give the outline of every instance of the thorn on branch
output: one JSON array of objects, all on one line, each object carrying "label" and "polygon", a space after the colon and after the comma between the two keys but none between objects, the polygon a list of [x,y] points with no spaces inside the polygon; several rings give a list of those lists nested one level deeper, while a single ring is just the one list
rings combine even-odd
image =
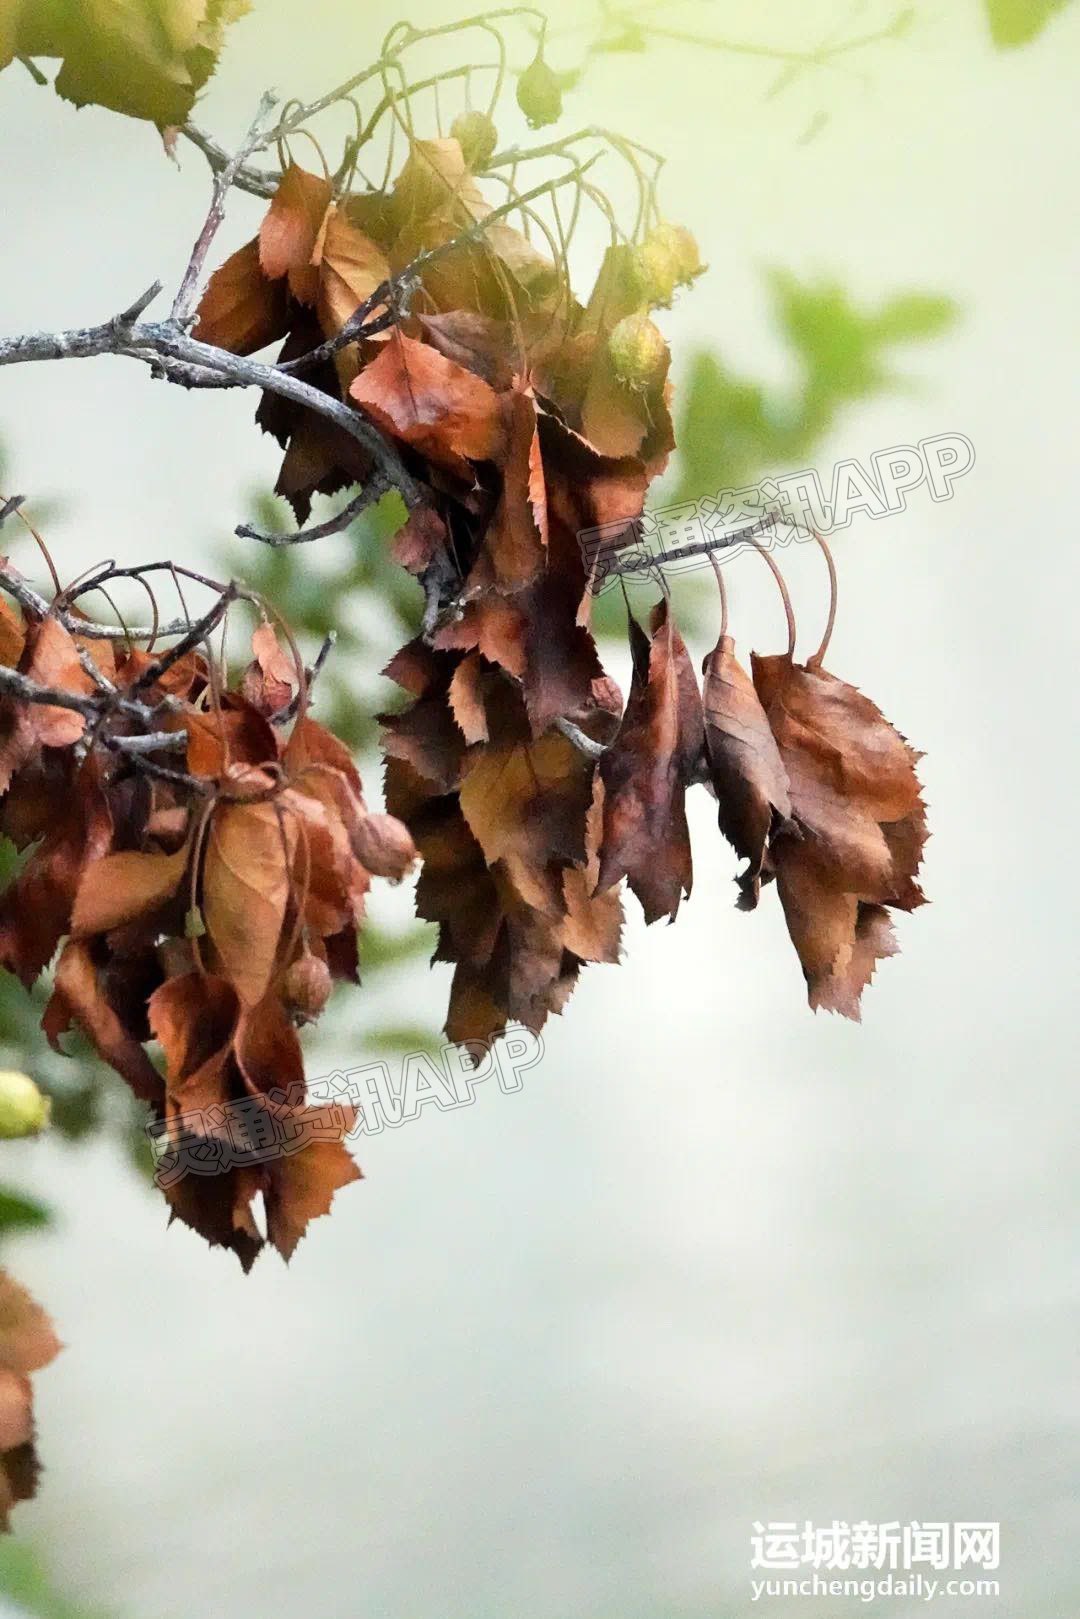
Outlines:
[{"label": "thorn on branch", "polygon": [[159,280],[155,280],[153,284],[125,310],[115,317],[115,324],[118,330],[122,331],[136,324],[142,315],[163,289],[163,283]]}]

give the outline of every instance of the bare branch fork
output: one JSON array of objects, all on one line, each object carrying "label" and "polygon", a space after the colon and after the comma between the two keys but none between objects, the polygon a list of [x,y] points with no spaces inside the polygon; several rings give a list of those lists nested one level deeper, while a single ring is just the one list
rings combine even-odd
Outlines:
[{"label": "bare branch fork", "polygon": [[169,380],[190,386],[203,386],[207,378],[224,387],[256,387],[281,396],[330,420],[367,449],[411,506],[420,501],[420,491],[395,450],[367,420],[351,408],[282,369],[192,339],[175,321],[143,322],[138,318],[162,289],[157,283],[127,310],[97,325],[51,333],[38,333],[0,341],[0,366],[49,360],[90,358],[105,355],[123,356],[142,361]]}]

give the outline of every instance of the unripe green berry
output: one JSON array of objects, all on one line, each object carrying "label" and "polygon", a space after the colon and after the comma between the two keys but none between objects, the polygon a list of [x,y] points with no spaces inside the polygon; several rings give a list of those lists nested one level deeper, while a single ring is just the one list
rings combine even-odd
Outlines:
[{"label": "unripe green berry", "polygon": [[639,311],[624,317],[612,330],[608,339],[608,350],[617,379],[629,387],[641,392],[661,379],[667,360],[667,346],[662,334],[646,313]]},{"label": "unripe green berry", "polygon": [[693,235],[685,226],[663,221],[649,233],[649,241],[659,243],[669,254],[674,265],[676,285],[687,285],[706,269],[701,260],[699,248]]},{"label": "unripe green berry", "polygon": [[461,147],[467,168],[474,173],[482,171],[495,151],[497,143],[497,133],[494,123],[487,115],[479,111],[467,111],[461,113],[454,119],[450,133]]},{"label": "unripe green berry", "polygon": [[539,51],[533,62],[519,77],[517,87],[517,102],[532,128],[536,128],[556,122],[562,111],[562,94],[558,77],[543,59]]},{"label": "unripe green berry", "polygon": [[42,1094],[32,1079],[24,1073],[16,1071],[0,1071],[0,1139],[13,1139],[37,1134],[48,1125],[51,1109],[50,1100]]},{"label": "unripe green berry", "polygon": [[677,267],[673,254],[665,243],[652,234],[633,250],[630,269],[633,285],[644,303],[651,307],[669,305],[677,283]]}]

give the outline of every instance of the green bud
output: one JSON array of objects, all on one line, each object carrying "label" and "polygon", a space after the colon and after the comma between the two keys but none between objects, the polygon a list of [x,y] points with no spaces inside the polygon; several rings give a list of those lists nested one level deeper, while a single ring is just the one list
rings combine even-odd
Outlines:
[{"label": "green bud", "polygon": [[643,303],[650,307],[670,305],[677,282],[677,266],[673,255],[666,243],[651,233],[633,252],[630,268],[632,280]]},{"label": "green bud", "polygon": [[674,266],[676,285],[687,285],[704,272],[705,267],[701,260],[699,248],[693,235],[686,227],[668,222],[662,222],[649,233],[648,241],[657,243],[668,253]]},{"label": "green bud", "polygon": [[667,346],[662,334],[646,313],[639,311],[624,317],[612,330],[608,339],[608,351],[617,377],[625,385],[638,391],[643,391],[661,379],[667,359]]},{"label": "green bud", "polygon": [[16,1071],[0,1071],[0,1139],[16,1139],[40,1133],[49,1123],[51,1103],[27,1074]]},{"label": "green bud", "polygon": [[497,145],[497,133],[495,125],[487,115],[478,111],[467,111],[459,114],[453,121],[450,134],[460,144],[467,168],[473,173],[481,172],[485,168]]},{"label": "green bud", "polygon": [[542,51],[538,51],[535,61],[519,76],[516,101],[533,129],[556,122],[562,111],[562,94],[558,77],[542,58]]}]

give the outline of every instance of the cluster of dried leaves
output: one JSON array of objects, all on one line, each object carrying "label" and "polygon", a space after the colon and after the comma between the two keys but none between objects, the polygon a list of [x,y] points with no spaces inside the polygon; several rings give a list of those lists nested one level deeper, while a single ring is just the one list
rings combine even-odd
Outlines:
[{"label": "cluster of dried leaves", "polygon": [[164,129],[185,122],[198,93],[213,72],[227,26],[250,10],[250,0],[0,0],[0,70],[16,58],[61,58],[61,66],[54,83],[58,93],[79,106],[94,103],[131,116],[152,121]]},{"label": "cluster of dried leaves", "polygon": [[[675,916],[693,875],[684,803],[687,786],[705,781],[718,797],[721,827],[747,861],[739,903],[753,907],[762,882],[775,878],[815,1005],[854,1015],[875,960],[894,948],[885,905],[910,908],[922,898],[913,882],[926,829],[912,753],[869,701],[819,668],[782,658],[755,659],[753,682],[738,665],[726,632],[706,664],[704,699],[666,600],[655,609],[647,633],[630,618],[633,677],[627,704],[602,667],[590,626],[591,592],[579,536],[591,527],[631,523],[672,447],[665,346],[629,383],[620,346],[642,307],[641,249],[611,247],[587,303],[576,302],[560,269],[504,221],[468,237],[489,211],[457,140],[417,141],[391,189],[334,199],[329,181],[290,167],[254,239],[217,272],[202,303],[197,337],[241,353],[283,338],[282,360],[299,365],[314,350],[320,387],[353,404],[396,445],[423,495],[393,544],[397,560],[424,580],[432,607],[423,636],[401,650],[386,670],[412,701],[384,723],[387,806],[408,825],[424,863],[416,898],[420,915],[439,924],[438,958],[455,964],[446,1031],[455,1040],[487,1040],[514,1020],[536,1029],[566,1002],[583,964],[618,960],[622,917],[618,886],[624,877],[650,920]],[[304,519],[312,497],[371,475],[355,442],[311,414],[267,398],[259,417],[286,448],[278,486]],[[359,304],[377,308],[387,280],[410,268],[421,286],[412,308],[352,343],[343,329]]]},{"label": "cluster of dried leaves", "polygon": [[835,574],[828,549],[820,542],[829,563],[832,599],[827,632],[819,650],[805,665],[794,662],[794,620],[781,576],[767,555],[783,592],[789,627],[789,646],[783,655],[751,656],[752,679],[738,662],[725,620],[718,643],[704,663],[705,738],[711,783],[717,798],[720,828],[747,864],[739,879],[739,908],[754,909],[763,883],[776,879],[787,926],[807,980],[809,1005],[859,1020],[861,995],[879,960],[897,949],[888,907],[911,911],[925,901],[916,879],[927,834],[925,809],[915,768],[920,756],[861,692],[827,672],[822,665],[835,617]]},{"label": "cluster of dried leaves", "polygon": [[[345,746],[307,715],[306,673],[265,618],[252,635],[253,658],[231,690],[210,649],[209,630],[234,598],[235,587],[224,587],[210,612],[166,651],[79,632],[85,621],[63,593],[43,613],[7,564],[0,583],[19,592],[21,614],[0,598],[0,735],[0,831],[27,855],[18,876],[0,899],[0,962],[30,987],[61,947],[43,1026],[52,1045],[74,1024],[170,1131],[189,1131],[188,1118],[248,1097],[273,1114],[280,1130],[304,1128],[303,1067],[296,1026],[319,1016],[334,980],[358,981],[357,930],[373,875],[399,880],[415,862],[413,842],[400,821],[367,811],[358,774]],[[310,1218],[327,1211],[334,1191],[359,1174],[341,1141],[315,1142],[270,1163],[237,1167],[210,1179],[187,1176],[166,1191],[174,1214],[249,1265],[263,1244],[251,1204],[262,1193],[268,1240],[288,1258]],[[161,1047],[164,1077],[145,1048],[153,1040]]]},{"label": "cluster of dried leaves", "polygon": [[29,1374],[44,1368],[61,1350],[48,1316],[21,1286],[0,1269],[0,1529],[8,1530],[11,1507],[34,1495],[39,1469],[34,1442],[33,1395]]},{"label": "cluster of dried leaves", "polygon": [[[293,167],[286,173],[258,235],[211,279],[195,336],[241,353],[283,336],[282,359],[294,361],[339,333],[358,305],[425,252],[449,247],[423,272],[423,307],[384,333],[347,344],[306,375],[356,405],[396,445],[425,496],[394,543],[402,565],[445,586],[426,636],[402,650],[388,671],[415,701],[386,724],[387,804],[409,825],[425,863],[418,896],[419,912],[440,925],[439,957],[456,963],[447,1029],[453,1039],[488,1038],[514,1019],[535,1027],[563,1005],[583,962],[618,960],[621,904],[599,872],[605,821],[604,784],[593,759],[557,728],[565,721],[602,744],[618,727],[622,699],[602,668],[588,624],[590,596],[578,535],[585,528],[634,516],[673,444],[666,395],[667,350],[646,387],[629,388],[614,375],[607,338],[642,296],[630,279],[630,247],[611,248],[587,307],[573,302],[563,273],[526,238],[500,220],[474,239],[459,240],[490,213],[455,139],[416,142],[392,189],[334,202],[326,181]],[[287,449],[278,485],[304,518],[314,491],[328,492],[369,475],[357,443],[310,413],[267,398],[259,415]]]}]

